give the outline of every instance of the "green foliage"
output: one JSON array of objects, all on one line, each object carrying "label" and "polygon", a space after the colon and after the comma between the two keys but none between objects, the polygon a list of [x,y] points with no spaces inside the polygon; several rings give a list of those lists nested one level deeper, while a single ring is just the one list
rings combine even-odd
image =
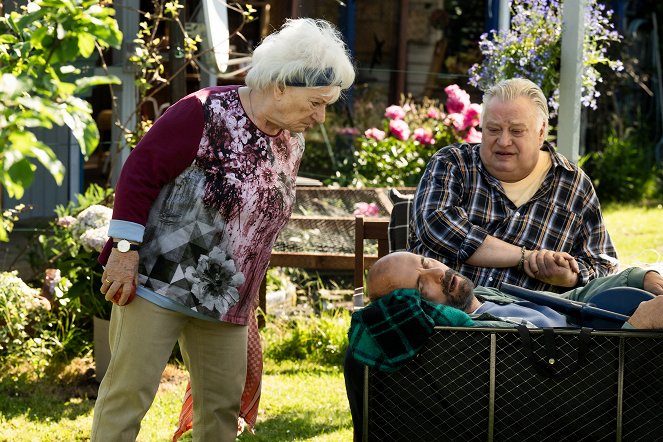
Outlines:
[{"label": "green foliage", "polygon": [[78,96],[93,85],[118,83],[117,78],[110,76],[86,76],[76,64],[90,58],[96,49],[120,47],[122,35],[113,17],[114,11],[111,7],[100,7],[98,0],[36,0],[21,8],[21,12],[14,11],[0,18],[0,121],[0,184],[4,186],[11,197],[22,198],[25,188],[31,185],[36,167],[33,161],[38,161],[52,174],[58,184],[63,180],[64,168],[50,147],[41,142],[30,130],[36,128],[51,128],[55,126],[68,126],[84,154],[91,155],[98,143],[98,129],[91,115],[91,105]]},{"label": "green foliage", "polygon": [[108,221],[112,211],[107,207],[111,202],[113,189],[105,189],[92,184],[83,195],[78,195],[76,205],[70,202],[67,206],[57,206],[56,211],[58,218],[50,223],[51,234],[40,235],[39,239],[44,268],[58,268],[61,279],[59,285],[61,303],[67,307],[58,311],[56,320],[62,340],[68,344],[66,351],[77,354],[91,343],[91,323],[94,316],[108,319],[111,306],[100,293],[102,267],[97,261],[100,248],[105,242]]},{"label": "green foliage", "polygon": [[16,272],[1,272],[0,277],[0,370],[5,372],[13,367],[27,363],[37,375],[42,373],[48,364],[53,348],[60,346],[56,334],[51,328],[52,322],[49,302],[40,296],[39,290],[31,288],[18,277]]},{"label": "green foliage", "polygon": [[341,365],[347,345],[347,333],[350,323],[350,314],[346,311],[336,311],[332,312],[324,312],[319,316],[300,317],[288,319],[268,318],[267,325],[262,331],[264,342],[264,352],[265,356],[277,362],[286,360],[295,361],[305,360],[315,363],[331,365]]},{"label": "green foliage", "polygon": [[647,142],[638,132],[631,130],[626,130],[622,136],[613,129],[604,140],[601,150],[587,154],[580,159],[579,165],[585,169],[591,178],[601,202],[638,202],[655,195],[655,168],[653,160],[647,150],[643,148]]},{"label": "green foliage", "polygon": [[3,211],[0,215],[0,241],[8,241],[9,238],[8,235],[13,229],[14,223],[18,221],[20,213],[27,210],[29,208],[23,204],[19,204],[13,208],[7,209]]}]

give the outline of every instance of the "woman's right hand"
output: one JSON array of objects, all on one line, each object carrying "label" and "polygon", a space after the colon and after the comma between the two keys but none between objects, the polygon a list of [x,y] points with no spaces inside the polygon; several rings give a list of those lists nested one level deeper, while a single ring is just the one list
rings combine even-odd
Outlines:
[{"label": "woman's right hand", "polygon": [[101,293],[105,295],[105,299],[121,306],[132,302],[135,296],[138,277],[139,252],[135,251],[121,252],[113,248],[106,265],[102,277]]}]

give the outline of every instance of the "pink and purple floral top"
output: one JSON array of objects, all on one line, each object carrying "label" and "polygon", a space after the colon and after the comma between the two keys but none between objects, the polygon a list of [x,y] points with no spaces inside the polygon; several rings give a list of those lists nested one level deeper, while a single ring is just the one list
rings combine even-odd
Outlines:
[{"label": "pink and purple floral top", "polygon": [[[295,180],[304,148],[303,136],[283,130],[273,136],[261,132],[248,117],[239,99],[238,86],[207,88],[186,97],[169,108],[157,121],[126,160],[116,190],[116,198],[109,236],[141,241],[138,294],[160,305],[197,316],[245,325],[256,304],[256,296],[268,265],[273,243],[290,216],[295,197]],[[99,259],[102,264],[106,263],[110,250],[108,243]]]}]

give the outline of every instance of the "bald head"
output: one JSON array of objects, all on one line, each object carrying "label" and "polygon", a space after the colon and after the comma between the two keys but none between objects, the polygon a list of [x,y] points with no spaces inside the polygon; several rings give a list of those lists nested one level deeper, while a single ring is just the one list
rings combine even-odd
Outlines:
[{"label": "bald head", "polygon": [[470,280],[437,260],[407,252],[394,252],[379,259],[370,269],[367,279],[367,288],[369,299],[373,301],[382,297],[397,289],[417,289],[427,301],[451,306],[466,311],[474,311],[480,305],[473,293],[474,285]]},{"label": "bald head", "polygon": [[393,252],[381,258],[373,265],[369,271],[367,279],[367,286],[369,299],[372,300],[382,297],[394,290],[404,288],[416,288],[418,274],[416,270],[420,265],[421,260],[421,256],[406,252]]}]

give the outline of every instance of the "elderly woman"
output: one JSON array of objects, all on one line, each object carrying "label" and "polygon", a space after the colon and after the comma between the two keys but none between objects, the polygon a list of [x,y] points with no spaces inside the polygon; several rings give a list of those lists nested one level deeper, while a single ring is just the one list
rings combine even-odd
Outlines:
[{"label": "elderly woman", "polygon": [[101,291],[113,304],[110,335],[112,357],[95,405],[91,441],[134,441],[158,388],[160,376],[178,339],[190,376],[193,401],[193,440],[235,441],[241,397],[253,394],[244,390],[245,384],[259,392],[260,378],[247,379],[247,339],[260,352],[256,338],[255,315],[259,285],[264,276],[276,236],[288,220],[295,197],[295,181],[304,147],[303,130],[325,121],[325,109],[354,81],[354,70],[341,37],[330,24],[321,20],[299,19],[288,21],[279,31],[267,37],[255,50],[245,86],[210,87],[189,95],[167,109],[126,160],[117,186],[109,241],[99,259],[105,266]]}]

